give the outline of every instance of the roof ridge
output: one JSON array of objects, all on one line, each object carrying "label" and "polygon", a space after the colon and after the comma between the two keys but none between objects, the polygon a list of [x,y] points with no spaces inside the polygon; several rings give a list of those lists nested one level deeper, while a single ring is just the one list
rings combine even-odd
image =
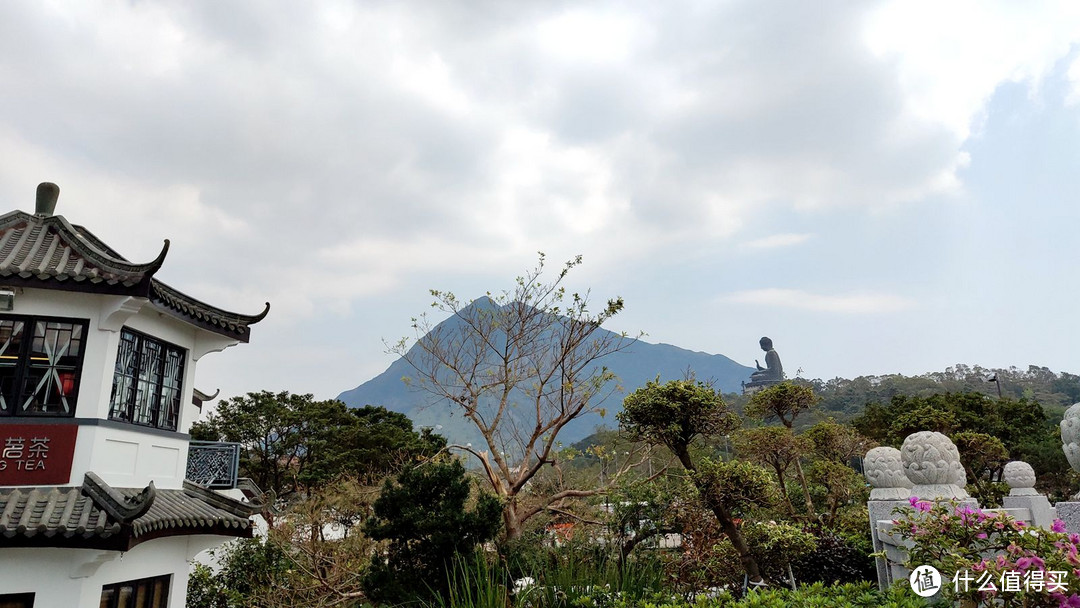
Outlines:
[{"label": "roof ridge", "polygon": [[69,245],[79,253],[100,265],[116,267],[129,272],[140,272],[151,276],[162,266],[170,245],[169,239],[164,239],[164,245],[159,255],[149,262],[140,264],[130,262],[122,257],[113,257],[111,248],[105,247],[106,250],[99,249],[98,244],[103,244],[96,236],[91,239],[84,236],[62,215],[55,215],[43,218],[35,216],[31,218],[45,225],[56,224],[58,233],[62,233]]},{"label": "roof ridge", "polygon": [[202,500],[212,506],[239,517],[249,517],[262,511],[267,506],[265,501],[253,502],[244,502],[217,492],[188,480],[184,480],[183,485],[184,493]]},{"label": "roof ridge", "polygon": [[153,481],[135,496],[127,497],[117,490],[110,486],[94,473],[88,471],[85,475],[81,492],[89,497],[112,518],[123,524],[129,524],[146,513],[152,505],[156,496],[156,491]]}]

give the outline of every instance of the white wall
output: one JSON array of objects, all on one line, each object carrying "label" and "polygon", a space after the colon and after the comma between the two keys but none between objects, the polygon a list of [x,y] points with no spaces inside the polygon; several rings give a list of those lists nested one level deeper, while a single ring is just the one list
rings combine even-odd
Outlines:
[{"label": "white wall", "polygon": [[107,584],[171,574],[169,608],[184,608],[189,571],[188,561],[205,549],[218,546],[228,538],[218,536],[198,535],[199,536],[165,538],[148,541],[125,553],[84,549],[6,549],[0,552],[0,593],[35,592],[35,608],[98,608],[102,587]]},{"label": "white wall", "polygon": [[[53,316],[89,320],[75,417],[108,420],[113,377],[121,327],[126,326],[176,345],[186,350],[180,418],[177,433],[186,433],[198,415],[198,409],[191,405],[195,376],[196,361],[203,355],[234,345],[237,341],[196,327],[150,305],[145,299],[28,288],[17,290],[13,314]],[[80,426],[69,485],[81,485],[85,472],[93,470],[111,485],[118,487],[143,487],[152,479],[159,488],[181,488],[185,473],[188,444],[185,437],[151,433],[138,426],[119,423]]]}]

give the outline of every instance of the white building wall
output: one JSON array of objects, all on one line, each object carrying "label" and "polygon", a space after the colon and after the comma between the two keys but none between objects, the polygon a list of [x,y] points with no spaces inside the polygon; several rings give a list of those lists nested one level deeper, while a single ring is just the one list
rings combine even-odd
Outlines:
[{"label": "white building wall", "polygon": [[145,542],[126,552],[80,549],[38,548],[6,549],[0,552],[0,593],[35,593],[35,608],[98,608],[103,585],[171,574],[169,608],[184,608],[189,572],[188,562],[199,552],[219,545],[227,539],[219,536],[200,535],[198,536],[162,538]]},{"label": "white building wall", "polygon": [[[86,471],[94,471],[113,487],[143,487],[153,480],[158,488],[181,488],[185,476],[188,445],[186,433],[198,415],[198,409],[191,405],[197,359],[207,353],[219,351],[238,342],[184,322],[138,298],[26,288],[17,292],[13,314],[50,316],[89,320],[75,417],[81,420],[69,485],[80,485]],[[180,418],[176,433],[161,432],[130,424],[108,420],[113,377],[121,327],[128,327],[176,345],[186,350]]]}]

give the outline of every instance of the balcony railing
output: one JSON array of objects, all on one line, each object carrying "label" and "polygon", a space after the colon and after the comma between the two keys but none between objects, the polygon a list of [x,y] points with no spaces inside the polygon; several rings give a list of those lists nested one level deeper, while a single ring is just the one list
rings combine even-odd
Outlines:
[{"label": "balcony railing", "polygon": [[186,479],[212,489],[230,489],[236,487],[238,474],[241,444],[236,443],[197,441],[190,441],[186,473]]}]

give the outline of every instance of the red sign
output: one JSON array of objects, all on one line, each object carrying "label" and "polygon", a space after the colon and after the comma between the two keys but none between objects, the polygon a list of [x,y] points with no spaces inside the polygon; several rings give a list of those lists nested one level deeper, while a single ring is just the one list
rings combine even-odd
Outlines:
[{"label": "red sign", "polygon": [[51,424],[45,425],[0,423],[0,486],[65,485],[69,483],[78,429],[76,424]]}]

